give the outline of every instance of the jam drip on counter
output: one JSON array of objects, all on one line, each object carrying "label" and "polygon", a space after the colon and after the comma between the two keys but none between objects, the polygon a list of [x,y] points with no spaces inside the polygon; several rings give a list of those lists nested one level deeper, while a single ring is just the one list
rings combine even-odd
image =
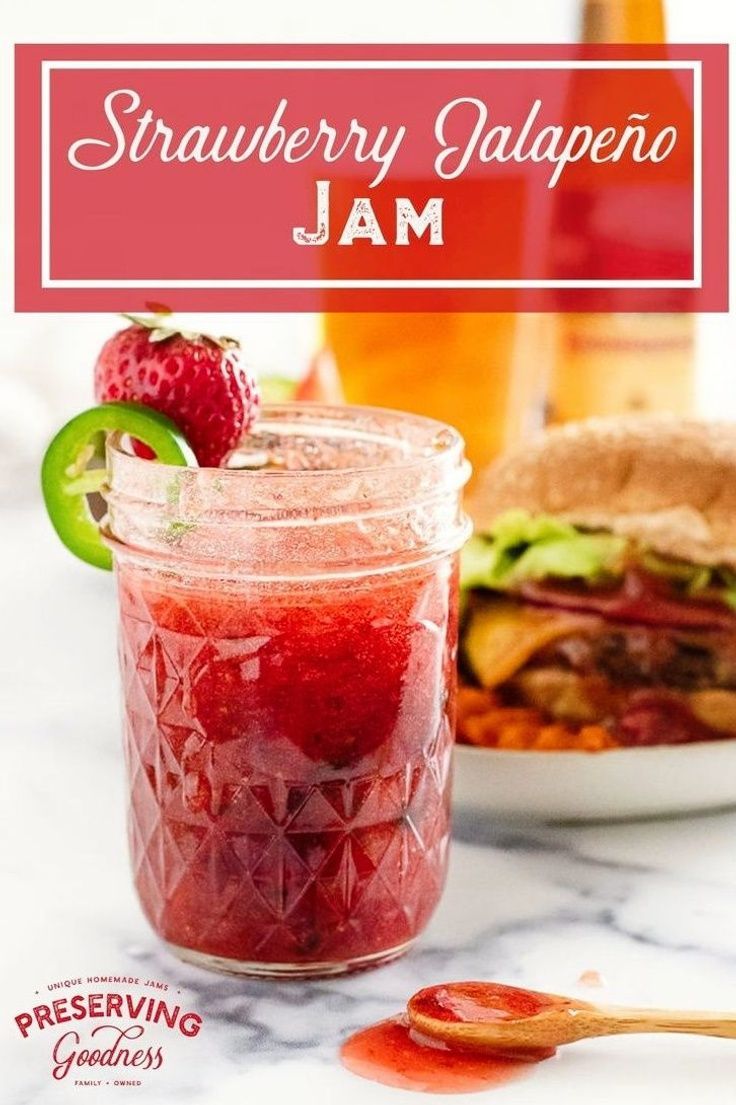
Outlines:
[{"label": "jam drip on counter", "polygon": [[[401,1089],[441,1094],[477,1092],[518,1079],[529,1072],[533,1064],[554,1056],[555,1048],[494,1052],[468,1051],[419,1034],[411,1026],[407,1015],[400,1015],[380,1022],[356,1033],[345,1042],[341,1050],[341,1058],[345,1067],[358,1076]],[[427,995],[425,1011],[429,1014],[430,993],[438,996],[430,1014],[448,1020],[507,1018],[530,1016],[556,1005],[556,998],[510,987],[471,983],[444,987],[434,987],[417,996]],[[487,993],[473,992],[471,987],[481,988]]]}]

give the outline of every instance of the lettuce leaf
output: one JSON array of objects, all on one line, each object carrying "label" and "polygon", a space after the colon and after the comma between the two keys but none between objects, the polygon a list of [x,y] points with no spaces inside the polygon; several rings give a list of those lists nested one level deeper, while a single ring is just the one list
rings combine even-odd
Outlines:
[{"label": "lettuce leaf", "polygon": [[597,580],[605,576],[621,574],[627,539],[604,533],[586,533],[569,524],[551,516],[541,515],[533,516],[523,510],[512,510],[500,515],[489,532],[473,536],[463,551],[461,566],[461,586],[466,589],[483,588],[506,590],[521,582],[546,578]]},{"label": "lettuce leaf", "polygon": [[593,584],[622,575],[628,563],[636,562],[647,571],[666,579],[679,597],[722,602],[736,611],[736,571],[728,567],[700,565],[663,556],[610,533],[583,531],[568,523],[547,515],[532,515],[522,510],[510,510],[500,516],[488,532],[473,535],[462,552],[460,582],[463,593],[473,589],[510,590],[524,582],[545,579],[578,580]]},{"label": "lettuce leaf", "polygon": [[705,589],[713,584],[715,572],[713,568],[661,556],[650,550],[643,550],[640,555],[639,562],[647,571],[670,580],[674,584],[680,586],[687,594],[694,594]]},{"label": "lettuce leaf", "polygon": [[717,571],[723,588],[722,599],[730,608],[736,610],[736,572],[729,568],[722,567]]},{"label": "lettuce leaf", "polygon": [[695,564],[660,556],[652,551],[646,550],[641,553],[640,562],[646,570],[666,578],[686,597],[715,598],[723,602],[731,608],[736,610],[736,572],[726,566],[711,566]]}]

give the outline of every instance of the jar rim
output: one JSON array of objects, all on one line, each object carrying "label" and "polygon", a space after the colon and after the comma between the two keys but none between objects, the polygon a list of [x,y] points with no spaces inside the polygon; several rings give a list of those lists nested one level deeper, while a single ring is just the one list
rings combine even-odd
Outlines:
[{"label": "jar rim", "polygon": [[[279,404],[267,406],[252,435],[267,460],[286,465],[278,468],[204,468],[163,465],[123,450],[124,441],[109,442],[106,537],[115,541],[118,556],[123,546],[141,556],[148,553],[168,561],[233,565],[241,576],[255,563],[259,577],[273,576],[275,568],[330,575],[383,568],[390,562],[412,563],[458,547],[468,534],[459,496],[471,470],[463,454],[463,440],[456,430],[430,418],[377,408],[324,406],[315,404]],[[302,462],[320,467],[294,467]]]},{"label": "jar rim", "polygon": [[[381,471],[387,476],[434,464],[463,463],[464,439],[453,426],[423,415],[375,406],[326,404],[305,402],[264,403],[253,431],[266,431],[271,427],[287,427],[292,423],[300,423],[306,430],[330,429],[344,437],[359,437],[402,447],[404,452],[395,459],[371,463],[324,467],[302,467],[298,468],[241,466],[209,467],[205,466],[192,468],[186,471],[213,474],[224,480],[293,480],[299,478],[312,481],[342,473],[347,477]],[[108,452],[113,464],[122,462],[129,473],[141,475],[155,463],[157,473],[164,478],[182,473],[181,466],[170,465],[137,456],[124,446],[124,435],[115,432],[108,440]]]}]

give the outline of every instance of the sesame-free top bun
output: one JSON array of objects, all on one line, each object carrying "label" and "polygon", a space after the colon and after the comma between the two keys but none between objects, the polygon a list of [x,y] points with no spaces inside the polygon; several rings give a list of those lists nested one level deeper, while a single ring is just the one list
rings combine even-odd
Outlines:
[{"label": "sesame-free top bun", "polygon": [[586,528],[607,530],[632,537],[663,554],[702,564],[723,564],[736,568],[736,424],[643,415],[589,420],[557,427],[497,460],[484,474],[470,508],[479,530],[487,527],[501,512],[514,508],[554,515]]}]

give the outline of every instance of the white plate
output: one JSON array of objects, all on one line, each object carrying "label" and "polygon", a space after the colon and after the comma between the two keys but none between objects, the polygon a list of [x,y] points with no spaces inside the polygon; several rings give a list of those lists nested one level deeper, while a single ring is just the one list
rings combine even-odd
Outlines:
[{"label": "white plate", "polygon": [[658,746],[604,751],[599,753],[513,751],[456,746],[454,801],[455,807],[505,819],[547,821],[617,820],[691,813],[736,805],[736,739],[671,746]]}]

